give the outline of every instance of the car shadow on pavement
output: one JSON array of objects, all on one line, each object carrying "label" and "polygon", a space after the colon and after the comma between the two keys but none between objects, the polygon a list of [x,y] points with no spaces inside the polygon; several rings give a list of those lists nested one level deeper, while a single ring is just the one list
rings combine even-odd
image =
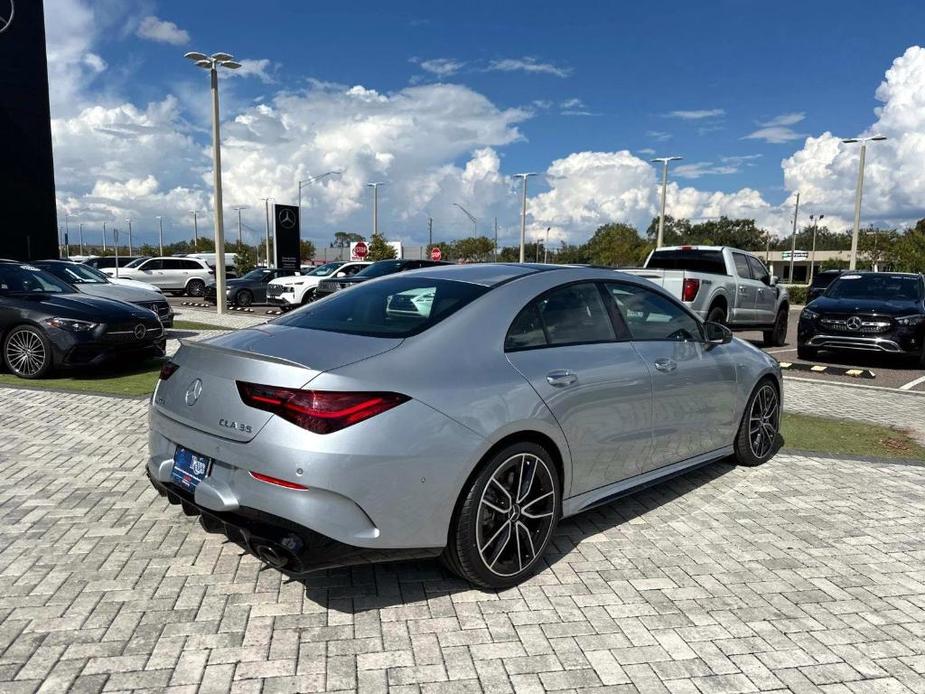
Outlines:
[{"label": "car shadow on pavement", "polygon": [[[425,613],[429,609],[425,602],[448,598],[458,594],[474,591],[504,596],[506,592],[479,589],[448,572],[437,559],[419,559],[326,570],[298,580],[305,588],[306,599],[325,609],[350,614],[403,606],[411,610],[417,603]],[[571,557],[573,552],[588,550],[588,558],[580,561],[593,561],[592,557],[599,556],[599,550],[592,545],[578,546],[586,539],[612,531],[717,480],[734,469],[735,465],[730,457],[681,474],[567,519],[560,523],[544,556],[545,570],[554,569],[556,564]],[[525,583],[539,581],[538,585],[549,581],[535,576]],[[784,440],[778,435],[777,451]],[[572,568],[562,567],[570,573]]]}]

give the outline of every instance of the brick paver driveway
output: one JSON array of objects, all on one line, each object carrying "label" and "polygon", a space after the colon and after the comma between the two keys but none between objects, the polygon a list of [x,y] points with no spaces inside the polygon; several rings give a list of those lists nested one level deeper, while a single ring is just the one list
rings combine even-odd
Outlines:
[{"label": "brick paver driveway", "polygon": [[763,690],[925,692],[925,465],[843,461],[782,455],[757,470],[716,464],[561,524],[547,569],[519,589],[498,593],[478,592],[445,574],[435,561],[331,571],[302,583],[290,582],[211,534],[156,495],[142,477],[145,402],[0,388],[0,692],[162,689],[221,691],[402,690],[507,692],[589,688],[611,685],[627,691],[726,692]]}]

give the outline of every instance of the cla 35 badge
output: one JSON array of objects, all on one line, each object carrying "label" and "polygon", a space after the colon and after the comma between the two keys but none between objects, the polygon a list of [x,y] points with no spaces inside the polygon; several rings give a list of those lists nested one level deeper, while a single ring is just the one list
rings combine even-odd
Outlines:
[{"label": "cla 35 badge", "polygon": [[219,420],[219,424],[224,427],[247,433],[252,433],[253,430],[251,425],[246,424],[221,418]]}]

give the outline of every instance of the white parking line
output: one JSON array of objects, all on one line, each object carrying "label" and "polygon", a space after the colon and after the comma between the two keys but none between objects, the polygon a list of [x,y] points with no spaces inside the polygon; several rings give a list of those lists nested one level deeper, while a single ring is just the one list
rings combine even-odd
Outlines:
[{"label": "white parking line", "polygon": [[915,379],[899,387],[899,389],[905,391],[910,390],[919,384],[925,382],[925,375]]},{"label": "white parking line", "polygon": [[771,354],[780,353],[793,352],[798,350],[795,348],[789,348],[787,349],[766,350],[766,353]]}]

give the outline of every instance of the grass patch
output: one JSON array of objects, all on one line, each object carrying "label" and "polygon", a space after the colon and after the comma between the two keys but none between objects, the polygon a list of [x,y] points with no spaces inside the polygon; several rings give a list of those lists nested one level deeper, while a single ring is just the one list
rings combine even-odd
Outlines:
[{"label": "grass patch", "polygon": [[904,432],[890,427],[848,420],[838,420],[785,412],[781,424],[781,433],[784,439],[784,448],[840,455],[851,455],[869,457],[914,459],[925,460],[925,449]]},{"label": "grass patch", "polygon": [[213,324],[195,321],[175,320],[172,329],[179,330],[192,330],[196,331],[211,330],[228,330],[229,328]]},{"label": "grass patch", "polygon": [[0,385],[16,387],[62,390],[91,394],[126,396],[142,396],[152,394],[162,365],[162,359],[153,359],[133,367],[124,366],[120,369],[114,366],[96,371],[76,371],[55,373],[51,377],[33,380],[21,379],[9,373],[0,373]]}]

